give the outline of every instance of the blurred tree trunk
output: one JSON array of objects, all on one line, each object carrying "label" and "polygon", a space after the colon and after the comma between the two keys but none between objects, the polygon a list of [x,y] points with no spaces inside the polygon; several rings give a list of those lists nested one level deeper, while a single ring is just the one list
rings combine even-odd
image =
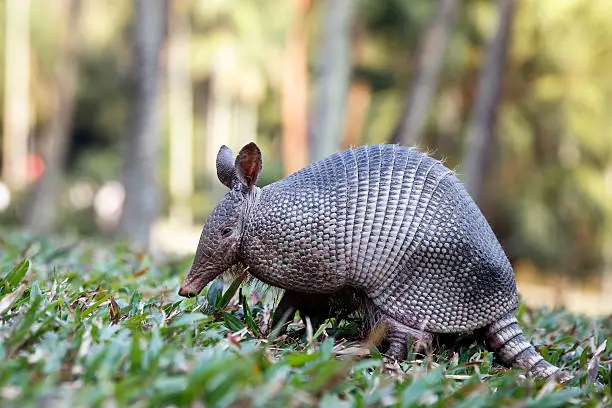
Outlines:
[{"label": "blurred tree trunk", "polygon": [[25,187],[27,175],[26,170],[26,160],[30,119],[29,86],[30,64],[29,24],[30,0],[6,0],[4,17],[5,21],[5,49],[3,141],[3,161],[2,176],[10,187],[18,190]]},{"label": "blurred tree trunk", "polygon": [[343,131],[351,71],[351,39],[350,26],[355,4],[354,0],[324,0],[322,4],[324,14],[319,45],[317,66],[316,91],[311,126],[310,160],[314,161],[322,159],[339,150]]},{"label": "blurred tree trunk", "polygon": [[308,44],[308,32],[306,19],[311,6],[310,0],[293,0],[294,10],[294,16],[287,39],[283,67],[282,90],[282,129],[281,149],[285,175],[289,175],[308,164],[308,131],[307,126],[308,107],[307,103],[308,95],[308,68],[307,64]]},{"label": "blurred tree trunk", "polygon": [[486,60],[481,71],[475,102],[468,125],[466,143],[463,164],[463,172],[467,189],[476,201],[480,198],[486,172],[493,149],[495,127],[496,123],[496,113],[500,95],[501,81],[505,65],[507,50],[510,40],[512,23],[515,5],[514,0],[498,0],[498,22],[495,33],[488,44],[486,52]]},{"label": "blurred tree trunk", "polygon": [[417,143],[427,118],[431,101],[436,91],[438,79],[442,64],[456,10],[462,0],[438,0],[436,11],[424,35],[420,48],[411,82],[411,85],[407,93],[404,108],[397,127],[392,137],[392,143],[397,143],[407,146],[412,146]]},{"label": "blurred tree trunk", "polygon": [[232,139],[232,144],[237,148],[241,148],[245,145],[251,142],[256,142],[257,136],[257,127],[258,119],[257,110],[258,104],[252,101],[244,100],[236,100],[233,105],[233,110]]},{"label": "blurred tree trunk", "polygon": [[437,105],[436,120],[437,139],[436,146],[436,150],[439,156],[443,157],[454,156],[456,152],[461,150],[460,140],[461,141],[460,135],[462,124],[462,120],[461,115],[463,99],[460,90],[456,88],[446,88],[440,94]]},{"label": "blurred tree trunk", "polygon": [[233,80],[232,74],[235,70],[233,54],[233,47],[229,44],[224,44],[217,52],[213,59],[210,78],[210,90],[207,102],[206,127],[206,170],[208,185],[208,203],[211,210],[227,190],[218,180],[216,168],[216,157],[221,145],[234,147],[234,155],[243,146],[231,146],[233,109],[233,99],[229,89],[228,82]]},{"label": "blurred tree trunk", "polygon": [[165,36],[165,25],[167,5],[165,0],[134,0],[134,28],[133,35],[135,60],[133,66],[134,95],[130,123],[130,130],[126,136],[127,144],[124,163],[123,180],[126,192],[125,204],[119,226],[119,232],[135,245],[145,248],[149,248],[151,228],[158,212],[158,204],[159,199],[156,172],[158,165],[159,125],[157,120],[160,76],[160,56]]},{"label": "blurred tree trunk", "polygon": [[81,9],[81,0],[70,0],[62,3],[66,8],[66,20],[62,23],[65,29],[57,65],[55,71],[55,78],[53,86],[53,113],[49,124],[43,132],[41,143],[41,149],[45,165],[45,170],[35,189],[30,207],[27,222],[28,229],[35,233],[47,233],[54,228],[60,209],[59,197],[61,196],[63,174],[69,149],[78,80],[78,57],[80,37],[79,26],[79,20]]},{"label": "blurred tree trunk", "polygon": [[194,190],[193,161],[193,99],[190,54],[189,48],[191,35],[189,18],[190,0],[172,0],[172,8],[169,20],[169,33],[167,59],[169,120],[169,148],[170,152],[169,173],[169,186],[171,198],[170,218],[174,222],[182,224],[192,224],[192,215],[190,200]]},{"label": "blurred tree trunk", "polygon": [[361,135],[371,100],[372,95],[372,91],[371,87],[367,81],[358,79],[352,82],[349,90],[347,110],[344,128],[344,133],[341,145],[342,148],[358,145],[361,139]]},{"label": "blurred tree trunk", "polygon": [[211,209],[226,192],[227,188],[219,182],[216,169],[216,156],[222,144],[233,148],[235,155],[245,145],[252,141],[256,141],[257,125],[257,106],[263,94],[263,87],[254,72],[249,70],[249,66],[240,64],[238,44],[232,41],[221,44],[214,55],[210,77],[210,90],[207,100],[206,127],[206,171],[208,184],[208,202]]},{"label": "blurred tree trunk", "polygon": [[[360,144],[364,125],[369,109],[372,96],[372,88],[368,81],[363,78],[355,77],[351,81],[348,95],[346,113],[344,120],[344,130],[341,145],[342,150],[343,149]],[[365,30],[362,22],[357,17],[353,23],[351,31],[352,39],[352,58],[355,66],[359,66],[363,63]]]}]

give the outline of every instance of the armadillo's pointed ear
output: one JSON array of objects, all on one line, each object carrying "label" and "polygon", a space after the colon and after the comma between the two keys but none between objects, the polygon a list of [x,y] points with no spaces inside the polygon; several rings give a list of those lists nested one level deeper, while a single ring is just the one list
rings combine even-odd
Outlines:
[{"label": "armadillo's pointed ear", "polygon": [[251,142],[242,148],[237,157],[235,163],[235,167],[238,178],[249,190],[255,185],[262,167],[262,158],[261,151],[255,143]]},{"label": "armadillo's pointed ear", "polygon": [[217,155],[216,163],[217,173],[219,179],[223,184],[229,188],[231,188],[233,183],[237,180],[236,169],[234,163],[234,157],[231,149],[224,145],[220,149]]}]

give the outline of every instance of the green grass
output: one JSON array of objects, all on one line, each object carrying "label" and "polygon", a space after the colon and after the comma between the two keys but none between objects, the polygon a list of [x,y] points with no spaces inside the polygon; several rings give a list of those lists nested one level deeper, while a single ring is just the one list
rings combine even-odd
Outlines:
[{"label": "green grass", "polygon": [[281,336],[269,335],[265,324],[271,311],[246,289],[240,289],[231,297],[216,284],[196,299],[180,299],[175,293],[191,259],[153,266],[147,256],[134,253],[119,245],[109,248],[75,241],[28,239],[18,234],[0,235],[0,377],[0,406],[9,406],[285,406],[390,406],[407,407],[423,405],[469,407],[485,406],[554,407],[573,405],[596,407],[611,406],[612,318],[594,320],[562,311],[520,309],[519,317],[528,335],[547,359],[577,376],[569,388],[535,381],[498,365],[483,346],[471,344],[400,364],[402,369],[385,373],[378,349],[364,349],[354,336],[355,322],[331,323],[302,335],[298,331]]}]

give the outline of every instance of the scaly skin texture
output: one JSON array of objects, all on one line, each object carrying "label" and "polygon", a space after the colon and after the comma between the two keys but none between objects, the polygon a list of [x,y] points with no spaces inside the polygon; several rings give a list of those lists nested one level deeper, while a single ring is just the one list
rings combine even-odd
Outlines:
[{"label": "scaly skin texture", "polygon": [[[489,344],[503,363],[523,368],[542,378],[557,375],[559,370],[542,359],[523,335],[512,315],[519,304],[513,270],[502,248],[482,214],[453,172],[434,159],[414,150],[394,145],[365,146],[335,154],[261,189],[254,186],[261,164],[261,155],[254,143],[244,147],[232,167],[230,150],[222,147],[218,160],[219,178],[232,189],[217,207],[205,225],[193,268],[181,289],[182,295],[192,295],[217,276],[230,260],[247,265],[251,274],[265,283],[287,290],[287,299],[281,302],[281,310],[308,309],[308,298],[299,294],[314,294],[311,301],[316,302],[333,292],[354,291],[367,300],[369,313],[388,325],[389,353],[398,358],[405,357],[408,335],[421,342],[429,343],[433,335],[440,333],[463,333],[483,329]],[[231,225],[233,233],[220,240],[222,225]]]}]

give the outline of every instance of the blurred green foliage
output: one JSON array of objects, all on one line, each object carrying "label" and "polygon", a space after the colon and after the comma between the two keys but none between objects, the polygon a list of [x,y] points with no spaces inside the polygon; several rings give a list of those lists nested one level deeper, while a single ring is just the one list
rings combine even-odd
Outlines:
[{"label": "blurred green foliage", "polygon": [[[512,259],[529,259],[543,270],[578,277],[605,270],[612,251],[612,78],[609,72],[612,62],[612,3],[608,0],[570,0],[556,1],[518,0],[500,107],[497,143],[481,206]],[[207,214],[212,203],[206,199],[210,182],[203,174],[206,100],[210,90],[211,68],[220,49],[230,47],[236,57],[235,70],[226,74],[223,91],[243,99],[256,98],[258,105],[257,137],[266,157],[262,185],[282,177],[281,157],[277,154],[281,135],[280,100],[281,61],[292,11],[288,1],[218,0],[192,3],[191,10],[191,58],[195,98],[197,194],[192,201],[198,224]],[[131,11],[129,2],[86,1],[83,10],[83,50],[80,57],[79,89],[69,168],[69,181],[84,177],[100,185],[103,181],[120,177],[122,138],[126,131],[130,58]],[[354,65],[354,77],[366,80],[373,91],[361,143],[387,142],[396,125],[423,30],[435,9],[435,2],[428,0],[400,1],[360,0],[354,24],[361,29],[357,38],[361,52]],[[461,5],[448,48],[436,98],[420,147],[457,169],[462,159],[465,127],[473,102],[478,71],[483,62],[484,44],[495,27],[495,3],[484,0],[465,0]],[[53,16],[57,10],[50,2],[32,7],[32,97],[36,106],[36,131],[45,126],[52,97],[51,78],[58,51],[58,27]],[[318,2],[314,2],[308,20],[312,45],[316,43],[320,26]],[[162,180],[167,180],[165,167],[161,166]],[[315,63],[310,64],[313,79]],[[92,232],[93,224],[83,229]]]}]

